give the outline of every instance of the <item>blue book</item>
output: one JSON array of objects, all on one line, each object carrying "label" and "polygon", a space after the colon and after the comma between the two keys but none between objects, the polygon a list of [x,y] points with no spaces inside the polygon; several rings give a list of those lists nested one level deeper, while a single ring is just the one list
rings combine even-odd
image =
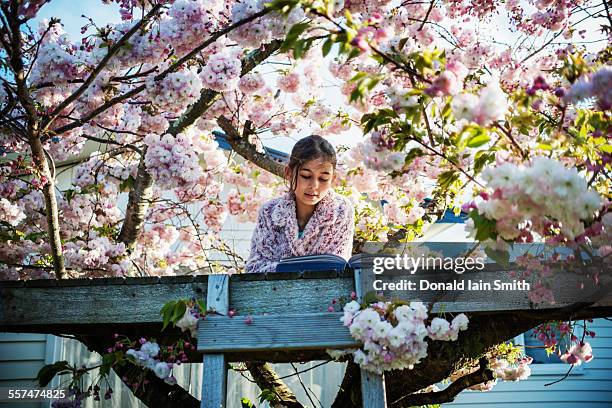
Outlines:
[{"label": "blue book", "polygon": [[310,255],[286,258],[281,260],[277,265],[276,272],[294,272],[317,271],[343,271],[348,268],[358,268],[362,254],[357,254],[350,258],[348,262],[343,258],[337,255],[331,254],[319,254],[315,255]]}]

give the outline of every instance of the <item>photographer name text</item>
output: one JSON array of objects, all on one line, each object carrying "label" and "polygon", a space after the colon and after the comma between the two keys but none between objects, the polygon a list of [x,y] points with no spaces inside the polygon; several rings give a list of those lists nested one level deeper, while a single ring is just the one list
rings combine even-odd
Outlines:
[{"label": "photographer name text", "polygon": [[449,291],[530,291],[530,284],[524,280],[513,280],[509,282],[505,282],[501,280],[495,280],[492,282],[488,282],[481,280],[477,281],[473,281],[469,279],[465,280],[454,280],[446,282],[436,282],[425,279],[421,279],[417,281],[407,280],[402,280],[395,282],[386,282],[382,280],[377,280],[373,281],[373,289],[377,291],[438,291],[442,290]]}]

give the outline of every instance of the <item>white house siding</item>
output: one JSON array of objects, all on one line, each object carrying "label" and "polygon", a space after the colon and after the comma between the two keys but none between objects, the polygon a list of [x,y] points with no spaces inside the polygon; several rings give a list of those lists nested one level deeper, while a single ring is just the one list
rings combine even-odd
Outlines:
[{"label": "white house siding", "polygon": [[561,382],[548,386],[544,385],[562,377],[569,366],[565,365],[554,365],[554,375],[544,373],[549,367],[545,364],[532,365],[532,375],[527,381],[511,382],[499,382],[491,392],[479,392],[467,391],[460,394],[454,403],[443,404],[443,407],[478,408],[493,406],[497,408],[513,407],[530,408],[572,408],[576,407],[587,408],[591,407],[596,408],[612,407],[612,322],[604,319],[596,319],[588,328],[596,332],[596,338],[588,339],[593,349],[594,359],[578,369],[574,369],[568,378]]},{"label": "white house siding", "polygon": [[[43,334],[26,334],[0,333],[0,387],[33,388],[37,386],[34,381],[39,370],[45,365],[53,362],[58,344],[54,339],[54,336]],[[49,407],[48,403],[35,402],[37,403],[0,403],[0,407],[5,408],[13,407],[20,408],[36,408]]]},{"label": "white house siding", "polygon": [[[317,400],[321,401],[323,407],[331,406],[343,377],[345,364],[330,362],[324,365],[300,374],[300,378],[311,395],[311,397],[319,407]],[[267,404],[260,405],[257,398],[260,392],[256,384],[252,383],[237,372],[230,370],[228,375],[227,396],[227,408],[241,408],[240,399],[244,397],[248,398],[260,408],[268,408]],[[113,407],[144,408],[143,404],[133,396],[129,390],[115,374],[111,373],[110,382],[114,392],[113,398],[108,401],[95,402],[92,398],[88,398],[83,405],[84,408],[109,408]],[[72,363],[84,364],[88,366],[94,366],[100,363],[100,356],[96,353],[89,353],[86,348],[76,341],[63,339],[63,347],[55,360],[66,360]],[[185,364],[174,368],[174,374],[179,384],[199,400],[201,395],[202,364]],[[306,406],[312,406],[297,377],[293,376],[283,379],[295,393],[297,398]],[[293,374],[295,369],[289,364],[275,364],[274,367],[280,377]],[[298,371],[304,371],[322,362],[315,361],[302,364],[298,363],[294,364]],[[90,379],[97,375],[97,370],[91,372]],[[249,376],[248,372],[243,374]]]}]

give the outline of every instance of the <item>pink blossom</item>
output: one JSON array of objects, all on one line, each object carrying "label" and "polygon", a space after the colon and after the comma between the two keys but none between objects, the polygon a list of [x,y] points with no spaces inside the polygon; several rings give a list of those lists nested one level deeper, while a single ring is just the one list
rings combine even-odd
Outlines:
[{"label": "pink blossom", "polygon": [[285,92],[289,93],[293,93],[297,92],[300,85],[300,78],[299,74],[295,72],[291,72],[278,78],[277,83],[278,88]]}]

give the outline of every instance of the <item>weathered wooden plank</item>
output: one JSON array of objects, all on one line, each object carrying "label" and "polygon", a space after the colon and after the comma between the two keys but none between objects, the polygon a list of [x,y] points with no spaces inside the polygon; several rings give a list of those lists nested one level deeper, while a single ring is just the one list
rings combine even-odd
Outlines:
[{"label": "weathered wooden plank", "polygon": [[360,374],[361,380],[361,386],[363,405],[364,408],[387,408],[386,394],[384,382],[384,376],[364,370],[362,369]]},{"label": "weathered wooden plank", "polygon": [[[202,389],[201,408],[225,408],[227,383],[227,365],[226,356],[220,353],[212,354],[206,353],[203,358],[203,370]],[[207,308],[216,312],[222,315],[227,315],[229,308],[229,290],[230,280],[228,275],[223,274],[209,275],[207,293]]]},{"label": "weathered wooden plank", "polygon": [[229,275],[223,274],[216,274],[214,275],[210,275],[208,281],[206,303],[207,309],[215,311],[220,314],[227,314],[229,307],[229,291],[230,279]]},{"label": "weathered wooden plank", "polygon": [[338,276],[339,272],[335,270],[330,270],[326,271],[304,271],[303,274],[304,279],[315,279],[330,278],[334,278]]},{"label": "weathered wooden plank", "polygon": [[342,313],[332,313],[328,312],[313,314],[270,315],[254,316],[252,322],[248,324],[247,317],[239,316],[233,318],[217,316],[210,316],[200,321],[198,329],[198,350],[206,352],[227,352],[269,350],[300,350],[357,347],[358,343],[352,338],[347,328],[343,326],[340,320]]},{"label": "weathered wooden plank", "polygon": [[223,354],[205,354],[203,361],[202,393],[201,402],[201,408],[225,408],[227,384],[226,377],[227,379],[226,359]]},{"label": "weathered wooden plank", "polygon": [[235,310],[240,315],[253,315],[266,313],[273,314],[292,314],[325,312],[332,299],[349,296],[354,289],[352,274],[350,278],[306,279],[296,279],[281,281],[234,281],[234,275],[230,286],[230,308]]},{"label": "weathered wooden plank", "polygon": [[[386,408],[386,395],[384,374],[378,374],[367,371],[362,368],[360,370],[361,384],[362,404],[363,408]],[[369,273],[361,268],[357,268],[354,275],[355,289],[358,299],[362,302],[364,297],[372,286],[375,276],[372,272]]]},{"label": "weathered wooden plank", "polygon": [[[120,284],[121,280],[110,280],[108,285],[91,284],[84,286],[64,286],[62,282],[50,287],[15,286],[12,282],[0,283],[0,331],[15,332],[25,331],[34,332],[48,332],[50,327],[69,324],[74,330],[81,326],[109,323],[122,324],[161,323],[160,309],[165,302],[183,298],[203,298],[206,294],[207,276],[196,276],[193,283],[182,283]],[[230,278],[230,307],[240,315],[314,313],[325,312],[331,300],[349,296],[355,289],[352,273],[344,277],[316,279],[266,280],[244,280],[242,276],[235,275]],[[464,293],[452,300],[443,299],[442,303],[434,305],[433,312],[460,312],[526,311],[545,308],[560,308],[582,299],[558,297],[555,305],[533,306],[526,295],[513,292],[497,292],[494,296],[477,300]],[[407,300],[415,300],[415,295],[408,291],[393,291],[392,297]],[[612,308],[612,294],[608,293],[596,306]],[[558,280],[554,285],[576,288],[565,281]]]},{"label": "weathered wooden plank", "polygon": [[[29,327],[34,331],[38,325],[41,332],[47,332],[48,328],[53,325],[70,324],[76,328],[80,325],[112,323],[152,323],[161,322],[160,309],[168,301],[192,297],[203,298],[207,292],[206,283],[193,283],[191,284],[171,284],[125,285],[62,287],[24,287],[18,288],[0,287],[0,331],[18,332],[22,329]],[[138,314],[132,311],[138,309]]]}]

